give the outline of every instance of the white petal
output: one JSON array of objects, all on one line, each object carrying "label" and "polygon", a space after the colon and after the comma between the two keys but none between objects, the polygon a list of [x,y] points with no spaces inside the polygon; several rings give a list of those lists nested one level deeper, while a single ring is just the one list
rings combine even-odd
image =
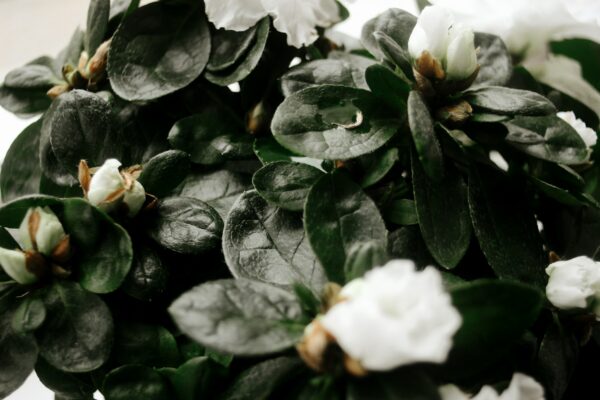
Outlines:
[{"label": "white petal", "polygon": [[0,264],[6,273],[14,280],[19,283],[24,285],[31,284],[37,281],[38,279],[35,275],[29,272],[26,268],[26,260],[25,255],[23,252],[16,250],[8,250],[0,247]]},{"label": "white petal", "polygon": [[544,390],[542,386],[532,378],[526,375],[519,373],[515,373],[508,388],[503,392],[499,398],[499,400],[544,400]]},{"label": "white petal", "polygon": [[244,31],[254,26],[257,22],[268,14],[262,4],[261,0],[205,0],[206,12],[209,20],[218,28],[222,28],[235,31]]},{"label": "white petal", "polygon": [[452,15],[443,7],[435,6],[429,6],[424,8],[417,21],[417,24],[414,31],[417,36],[411,43],[412,33],[409,39],[409,51],[413,58],[418,58],[423,50],[427,50],[434,57],[441,61],[445,57],[448,44],[448,39],[449,31],[453,23]]},{"label": "white petal", "polygon": [[119,168],[121,164],[117,159],[108,159],[92,177],[88,193],[88,199],[91,204],[105,209],[105,211],[109,211],[110,206],[105,203],[106,199],[118,190],[122,189],[124,186],[124,180],[120,173]]},{"label": "white petal", "polygon": [[592,129],[586,126],[586,124],[575,116],[574,112],[571,111],[567,112],[560,112],[556,115],[566,122],[570,124],[577,132],[588,147],[592,147],[596,144],[597,140],[597,136],[596,132]]},{"label": "white petal", "polygon": [[36,237],[38,251],[49,256],[54,249],[65,236],[65,232],[61,223],[53,212],[47,207],[41,208],[37,206],[36,211],[40,213],[40,222]]},{"label": "white petal", "polygon": [[561,309],[565,309],[586,308],[588,304],[588,299],[596,294],[594,288],[600,281],[600,264],[587,257],[583,256],[569,260],[559,261],[551,264],[546,268],[546,272],[549,276],[549,280],[546,288],[546,295],[549,301],[555,306]]},{"label": "white petal", "polygon": [[123,201],[128,207],[128,216],[131,217],[135,216],[139,212],[145,201],[146,197],[145,191],[143,187],[140,183],[136,181],[130,190],[126,192]]},{"label": "white petal", "polygon": [[470,397],[461,391],[457,386],[450,384],[443,386],[439,388],[439,393],[442,400],[469,400]]},{"label": "white petal", "polygon": [[456,24],[450,29],[449,45],[447,50],[445,70],[449,80],[463,80],[469,78],[475,71],[478,64],[477,59],[477,55],[474,43],[474,34],[472,30],[461,24]]}]

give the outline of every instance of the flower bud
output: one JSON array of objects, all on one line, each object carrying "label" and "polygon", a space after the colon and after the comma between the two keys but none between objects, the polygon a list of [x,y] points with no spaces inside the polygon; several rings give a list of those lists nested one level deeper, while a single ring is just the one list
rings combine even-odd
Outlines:
[{"label": "flower bud", "polygon": [[450,30],[449,35],[449,43],[446,56],[446,69],[447,79],[452,80],[465,80],[469,78],[478,67],[477,54],[474,44],[474,34],[472,30],[461,24],[454,24]]},{"label": "flower bud", "polygon": [[38,279],[36,275],[28,271],[27,266],[26,254],[18,250],[8,250],[0,247],[0,264],[5,272],[14,280],[19,283],[25,285],[35,283]]},{"label": "flower bud", "polygon": [[420,58],[423,52],[427,52],[434,58],[441,62],[445,58],[448,44],[448,33],[452,25],[452,18],[448,11],[441,7],[429,6],[424,8],[417,21],[417,23],[408,41],[408,47],[410,55],[416,60]]},{"label": "flower bud", "polygon": [[65,232],[61,223],[49,207],[36,207],[29,209],[22,222],[19,229],[19,237],[25,250],[34,250],[48,256],[51,256],[55,248],[63,241],[66,236]]}]

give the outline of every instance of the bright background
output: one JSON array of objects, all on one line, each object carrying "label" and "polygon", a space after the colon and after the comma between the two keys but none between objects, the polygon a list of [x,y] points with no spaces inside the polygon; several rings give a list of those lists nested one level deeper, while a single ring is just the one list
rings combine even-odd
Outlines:
[{"label": "bright background", "polygon": [[[4,76],[12,69],[23,65],[41,55],[56,55],[66,44],[77,26],[85,27],[88,0],[0,0],[0,82],[4,81]],[[363,23],[391,7],[402,8],[414,13],[418,10],[414,0],[358,0],[348,6],[352,15],[350,19],[339,25],[337,29],[345,33],[358,37]],[[34,120],[21,120],[0,107],[0,161],[4,159],[5,154],[15,137],[29,124]],[[8,397],[8,400],[53,400],[53,394],[42,385],[33,373],[21,388]]]}]

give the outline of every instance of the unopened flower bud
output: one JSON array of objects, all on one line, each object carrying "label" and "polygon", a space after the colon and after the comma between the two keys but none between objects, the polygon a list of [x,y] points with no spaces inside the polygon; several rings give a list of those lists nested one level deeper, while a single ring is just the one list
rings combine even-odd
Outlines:
[{"label": "unopened flower bud", "polygon": [[87,75],[91,83],[96,83],[103,77],[106,70],[108,58],[108,53],[110,46],[111,40],[107,40],[100,45],[91,59],[87,65]]},{"label": "unopened flower bud", "polygon": [[325,372],[325,357],[328,347],[336,342],[335,341],[332,336],[325,330],[317,318],[305,328],[303,339],[296,347],[300,356],[309,367],[319,372]]},{"label": "unopened flower bud", "polygon": [[446,56],[446,69],[447,79],[452,80],[464,80],[469,78],[478,67],[477,56],[477,52],[474,45],[474,34],[472,29],[468,28],[461,24],[454,24],[450,30],[449,35],[449,43]]},{"label": "unopened flower bud", "polygon": [[18,250],[8,250],[0,247],[0,264],[5,272],[15,281],[21,284],[26,285],[34,283],[38,280],[38,277],[27,269],[26,254]]},{"label": "unopened flower bud", "polygon": [[64,83],[66,84],[62,84],[54,86],[50,89],[48,90],[47,95],[50,99],[54,99],[67,92],[70,91],[71,87],[68,84]]},{"label": "unopened flower bud", "polygon": [[25,250],[35,250],[45,255],[50,256],[58,245],[63,241],[66,236],[65,232],[61,223],[49,207],[36,207],[29,209],[22,222],[19,229],[19,237]]}]

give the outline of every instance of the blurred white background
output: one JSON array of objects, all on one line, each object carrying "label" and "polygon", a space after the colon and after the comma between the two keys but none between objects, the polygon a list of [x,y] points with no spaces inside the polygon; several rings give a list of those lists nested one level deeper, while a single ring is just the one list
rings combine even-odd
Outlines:
[{"label": "blurred white background", "polygon": [[[20,66],[41,55],[56,55],[67,43],[77,25],[84,27],[85,23],[88,1],[84,0],[0,0],[0,82],[4,80],[4,76],[12,69]],[[390,7],[402,8],[414,13],[417,9],[414,0],[358,0],[348,6],[351,12],[351,18],[338,26],[339,30],[357,37],[364,22]],[[0,160],[3,160],[5,154],[14,139],[32,120],[19,119],[0,107]],[[9,400],[52,400],[54,395],[40,383],[36,376],[32,374],[21,388],[8,397]]]}]

